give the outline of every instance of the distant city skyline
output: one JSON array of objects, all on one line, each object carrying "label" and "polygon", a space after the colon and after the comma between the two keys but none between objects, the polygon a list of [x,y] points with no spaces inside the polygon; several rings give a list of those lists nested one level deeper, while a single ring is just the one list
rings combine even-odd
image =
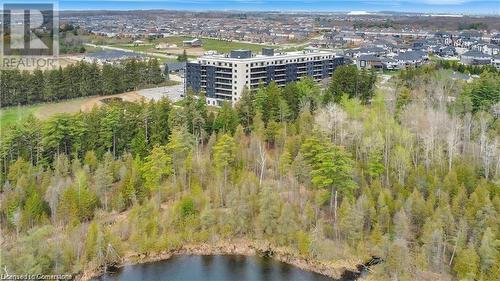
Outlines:
[{"label": "distant city skyline", "polygon": [[[89,0],[85,1],[69,0],[59,0],[59,10],[136,10],[159,9],[208,11],[221,10],[264,11],[299,11],[322,12],[339,12],[360,11],[373,12],[384,11],[428,13],[484,14],[492,15],[500,15],[500,0],[301,0],[220,0],[105,0]],[[35,1],[44,2],[43,0],[33,0]],[[3,2],[11,2],[7,0]]]}]

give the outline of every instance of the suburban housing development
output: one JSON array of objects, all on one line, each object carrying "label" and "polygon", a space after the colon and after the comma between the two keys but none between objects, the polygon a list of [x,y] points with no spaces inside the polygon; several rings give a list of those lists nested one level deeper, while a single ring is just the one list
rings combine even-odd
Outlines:
[{"label": "suburban housing development", "polygon": [[288,82],[295,81],[305,76],[309,76],[318,81],[329,78],[337,66],[344,63],[344,57],[330,51],[311,50],[283,53],[277,53],[273,48],[263,48],[261,54],[254,54],[249,50],[234,50],[227,54],[208,54],[186,64],[186,88],[198,92],[204,92],[206,96],[208,105],[219,105],[224,101],[237,101],[245,88],[254,89],[262,83],[266,85],[274,80],[278,85],[283,86]]}]

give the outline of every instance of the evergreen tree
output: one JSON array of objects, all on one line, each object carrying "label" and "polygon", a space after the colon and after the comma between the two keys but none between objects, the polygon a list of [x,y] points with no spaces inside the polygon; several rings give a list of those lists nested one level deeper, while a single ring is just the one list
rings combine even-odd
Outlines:
[{"label": "evergreen tree", "polygon": [[228,172],[230,166],[235,159],[235,153],[236,145],[233,138],[227,134],[223,134],[217,141],[213,148],[213,154],[214,164],[217,170],[223,173],[223,184],[220,188],[220,201],[221,205],[224,205],[224,192],[227,180]]},{"label": "evergreen tree", "polygon": [[167,177],[172,174],[172,160],[171,156],[166,153],[166,148],[162,146],[155,145],[150,154],[146,157],[145,162],[142,169],[142,172],[146,187],[151,191],[157,189],[158,208],[160,208],[161,197],[161,193],[160,193],[162,181]]}]

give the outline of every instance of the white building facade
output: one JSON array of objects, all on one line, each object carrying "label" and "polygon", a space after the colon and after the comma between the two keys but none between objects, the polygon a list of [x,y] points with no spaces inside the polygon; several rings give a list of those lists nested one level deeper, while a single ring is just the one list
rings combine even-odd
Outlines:
[{"label": "white building facade", "polygon": [[343,57],[328,51],[310,50],[286,53],[274,53],[273,49],[264,48],[262,54],[254,55],[248,50],[236,50],[227,55],[206,55],[199,58],[195,61],[188,62],[186,66],[186,88],[198,93],[204,92],[208,104],[217,106],[226,101],[235,102],[239,100],[244,89],[255,89],[262,83],[266,85],[273,81],[282,86],[289,82],[298,80],[302,77],[309,76],[318,81],[330,77],[337,66],[344,63]]}]

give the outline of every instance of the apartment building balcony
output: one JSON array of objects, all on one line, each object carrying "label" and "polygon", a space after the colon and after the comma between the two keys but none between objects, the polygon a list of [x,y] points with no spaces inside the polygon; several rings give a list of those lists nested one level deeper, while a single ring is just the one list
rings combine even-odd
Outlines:
[{"label": "apartment building balcony", "polygon": [[216,83],[225,84],[232,85],[232,80],[228,79],[224,79],[216,78],[215,81]]},{"label": "apartment building balcony", "polygon": [[259,79],[266,78],[267,76],[267,71],[266,73],[254,74],[250,75],[250,79]]},{"label": "apartment building balcony", "polygon": [[251,74],[256,73],[267,72],[267,68],[265,67],[258,67],[260,68],[255,68],[250,70],[250,73],[253,73]]},{"label": "apartment building balcony", "polygon": [[228,68],[216,68],[215,73],[220,74],[218,73],[223,74],[227,74],[231,73],[232,75],[232,69]]},{"label": "apartment building balcony", "polygon": [[216,83],[215,85],[215,89],[230,90],[233,88],[231,87],[233,86],[224,84]]},{"label": "apartment building balcony", "polygon": [[221,93],[216,93],[215,96],[215,98],[220,99],[228,100],[232,100],[232,95],[228,95]]},{"label": "apartment building balcony", "polygon": [[223,89],[217,89],[216,87],[215,91],[216,95],[220,95],[227,96],[231,97],[232,95],[232,91],[225,90]]}]

